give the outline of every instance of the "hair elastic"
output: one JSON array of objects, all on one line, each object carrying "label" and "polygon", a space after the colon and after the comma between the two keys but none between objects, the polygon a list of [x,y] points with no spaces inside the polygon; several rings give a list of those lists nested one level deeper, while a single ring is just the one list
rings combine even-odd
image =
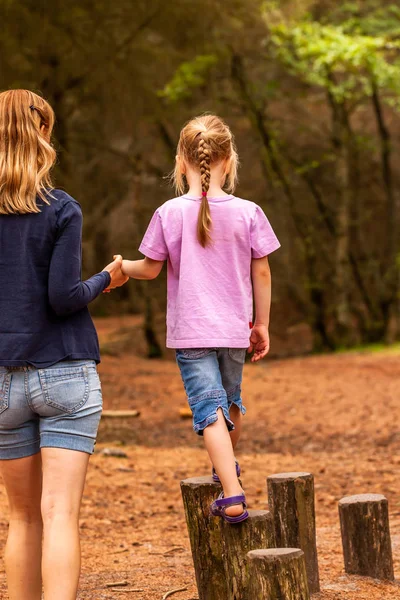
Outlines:
[{"label": "hair elastic", "polygon": [[202,192],[202,197],[207,197],[207,192],[203,191]]}]

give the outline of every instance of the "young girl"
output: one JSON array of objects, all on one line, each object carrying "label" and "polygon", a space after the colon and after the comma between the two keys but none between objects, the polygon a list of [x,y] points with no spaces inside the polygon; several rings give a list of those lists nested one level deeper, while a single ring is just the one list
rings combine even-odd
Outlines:
[{"label": "young girl", "polygon": [[86,305],[108,288],[112,289],[128,280],[121,272],[122,256],[83,283],[81,279],[81,240],[82,214],[79,204],[63,191],[52,188],[49,174],[57,156],[50,142],[55,117],[52,108],[43,98],[27,90],[10,90],[0,94],[0,471],[9,502],[10,520],[5,556],[9,600],[41,600],[43,583],[45,600],[75,600],[80,569],[79,512],[89,458],[93,451],[102,408],[101,388],[96,366],[99,359],[98,339]]},{"label": "young girl", "polygon": [[[217,116],[207,115],[194,118],[183,128],[178,145],[174,178],[177,190],[182,194],[187,183],[188,192],[165,203],[155,212],[140,247],[146,259],[137,261],[123,260],[122,269],[125,275],[139,279],[153,279],[159,275],[164,261],[168,259],[167,346],[174,349],[193,416],[194,430],[202,435],[213,466],[213,480],[222,482],[223,492],[211,506],[211,513],[231,523],[241,522],[248,517],[245,496],[238,479],[240,469],[234,458],[234,449],[239,439],[242,415],[245,411],[241,397],[242,374],[246,351],[253,352],[252,362],[262,359],[269,350],[269,318],[271,298],[271,279],[267,256],[280,245],[263,211],[255,203],[232,196],[237,180],[238,159],[232,135],[227,125]],[[256,314],[253,326],[253,297]]]}]

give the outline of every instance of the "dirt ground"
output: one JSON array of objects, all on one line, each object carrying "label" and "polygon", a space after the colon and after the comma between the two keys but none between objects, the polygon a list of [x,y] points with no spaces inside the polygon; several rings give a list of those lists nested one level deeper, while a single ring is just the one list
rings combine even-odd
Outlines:
[{"label": "dirt ground", "polygon": [[[353,353],[263,362],[245,367],[243,394],[248,413],[245,418],[243,435],[237,455],[243,470],[242,479],[251,508],[266,508],[266,475],[287,471],[311,471],[315,476],[316,489],[318,546],[322,592],[314,596],[315,600],[390,600],[400,597],[400,581],[388,585],[374,580],[345,576],[343,566],[337,503],[345,495],[369,492],[386,494],[389,503],[396,576],[400,579],[400,404],[399,400],[400,352],[388,351],[378,353]],[[131,354],[105,356],[100,367],[106,409],[139,409],[140,418],[102,421],[96,452],[91,461],[81,515],[83,567],[79,600],[109,600],[117,598],[133,598],[137,600],[161,600],[168,589],[187,588],[171,596],[174,600],[191,600],[197,598],[194,575],[179,486],[180,479],[209,473],[210,466],[201,440],[192,432],[191,421],[180,418],[179,409],[186,405],[179,374],[173,361],[148,361]],[[4,541],[7,528],[7,513],[4,489],[0,488],[0,540]],[[99,324],[100,338],[104,341],[120,322],[102,320]],[[112,591],[107,584],[125,580],[131,591]],[[123,451],[128,456],[119,458],[100,454],[105,447]],[[3,567],[1,563],[0,597],[7,599]]]}]

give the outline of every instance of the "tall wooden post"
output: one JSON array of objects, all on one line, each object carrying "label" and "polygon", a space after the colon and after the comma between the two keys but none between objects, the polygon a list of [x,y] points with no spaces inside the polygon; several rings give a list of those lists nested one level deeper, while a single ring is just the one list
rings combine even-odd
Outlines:
[{"label": "tall wooden post", "polygon": [[269,511],[257,510],[249,510],[249,518],[242,523],[235,525],[231,525],[221,521],[222,544],[223,552],[223,559],[227,584],[227,596],[222,600],[253,600],[249,594],[249,567],[247,559],[247,553],[252,550],[264,548],[271,548],[275,546],[275,541],[273,528],[272,517]]},{"label": "tall wooden post", "polygon": [[280,549],[260,550],[252,551],[248,553],[250,586],[249,587],[249,600],[309,600],[310,596],[309,592],[303,551],[299,549],[288,548]]},{"label": "tall wooden post", "polygon": [[357,574],[385,580],[394,580],[394,574],[389,523],[388,502],[384,495],[375,494],[366,494],[346,497],[339,501],[339,510],[345,566],[345,571],[350,574]]},{"label": "tall wooden post", "polygon": [[181,489],[191,547],[196,578],[199,600],[221,600],[228,597],[227,585],[222,554],[222,547],[220,519],[210,515],[210,505],[218,496],[221,490],[220,484],[213,482],[212,477],[198,477],[185,480],[181,482]]},{"label": "tall wooden post", "polygon": [[273,517],[276,544],[277,548],[300,548],[304,553],[308,582],[309,593],[316,593],[320,591],[318,563],[316,540],[314,480],[310,473],[282,473],[272,475],[267,478],[269,507]]}]

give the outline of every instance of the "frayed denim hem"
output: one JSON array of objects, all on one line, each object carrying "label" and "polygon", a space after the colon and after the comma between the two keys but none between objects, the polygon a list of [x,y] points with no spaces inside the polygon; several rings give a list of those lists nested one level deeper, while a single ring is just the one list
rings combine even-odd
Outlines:
[{"label": "frayed denim hem", "polygon": [[217,411],[221,409],[227,425],[228,431],[233,431],[235,428],[233,423],[229,417],[229,413],[223,406],[219,405],[212,411],[212,414],[208,415],[205,419],[198,424],[194,424],[194,430],[197,435],[203,436],[204,429],[216,422],[217,422],[218,418]]}]

